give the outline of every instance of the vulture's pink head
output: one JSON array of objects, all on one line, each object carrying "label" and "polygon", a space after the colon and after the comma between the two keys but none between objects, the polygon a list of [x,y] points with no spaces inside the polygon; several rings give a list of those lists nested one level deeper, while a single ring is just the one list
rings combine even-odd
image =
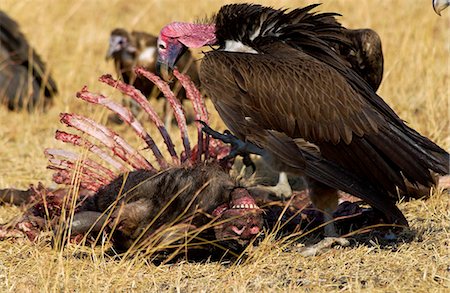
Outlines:
[{"label": "vulture's pink head", "polygon": [[187,48],[199,48],[208,45],[213,45],[216,43],[215,26],[210,24],[196,24],[188,23],[174,22],[164,27],[161,31],[158,40],[158,51],[157,70],[162,77],[168,82],[171,78],[173,69],[180,56],[185,52]]}]

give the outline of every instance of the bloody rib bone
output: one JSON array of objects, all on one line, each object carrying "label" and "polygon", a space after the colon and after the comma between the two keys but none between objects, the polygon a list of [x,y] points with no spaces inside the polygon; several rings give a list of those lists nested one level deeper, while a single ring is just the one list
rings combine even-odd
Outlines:
[{"label": "bloody rib bone", "polygon": [[98,95],[91,93],[87,90],[87,87],[83,87],[81,91],[77,93],[77,97],[94,104],[99,104],[104,106],[119,115],[121,119],[130,125],[135,131],[146,143],[152,151],[161,168],[167,168],[168,165],[156,144],[149,134],[146,131],[142,125],[133,115],[130,110],[119,104],[113,101],[102,95]]},{"label": "bloody rib bone", "polygon": [[121,81],[113,79],[111,75],[107,74],[100,77],[98,80],[110,86],[119,90],[124,94],[128,96],[138,103],[145,111],[156,126],[161,134],[166,145],[169,153],[171,156],[174,164],[177,165],[180,163],[178,156],[176,153],[173,142],[164,125],[162,121],[156,112],[142,93],[138,90],[132,86],[125,83]]},{"label": "bloody rib bone", "polygon": [[100,157],[103,161],[107,162],[117,170],[121,173],[129,171],[122,163],[116,160],[112,157],[106,152],[96,145],[85,139],[82,139],[80,136],[62,131],[57,130],[54,137],[58,140],[78,146],[85,147],[90,151]]},{"label": "bloody rib bone", "polygon": [[[186,96],[191,102],[194,108],[195,116],[196,120],[201,120],[208,124],[208,115],[204,101],[201,97],[200,93],[188,76],[181,74],[176,68],[173,73],[186,91]],[[196,122],[198,139],[197,146],[198,150],[197,155],[197,161],[200,162],[201,158],[203,152],[208,150],[209,140],[207,136],[206,142],[206,146],[203,148],[203,136],[202,125],[198,122]]]},{"label": "bloody rib bone", "polygon": [[156,169],[141,155],[123,139],[113,131],[102,125],[88,118],[76,114],[62,113],[60,115],[60,120],[67,125],[75,128],[97,139],[109,148],[119,157],[125,162],[130,164],[134,169],[144,169],[156,171]]},{"label": "bloody rib bone", "polygon": [[167,83],[157,76],[149,72],[142,68],[136,68],[135,71],[137,75],[143,76],[156,85],[164,95],[169,102],[173,110],[181,135],[185,152],[185,157],[182,161],[190,159],[191,155],[191,151],[190,144],[187,132],[187,127],[186,123],[185,114],[181,105],[180,101],[177,99]]},{"label": "bloody rib bone", "polygon": [[[78,154],[70,151],[57,149],[53,149],[47,148],[44,152],[47,157],[49,157],[49,161],[54,164],[57,165],[64,162],[60,160],[56,161],[56,157],[62,157],[66,159],[70,164],[74,164],[77,161],[81,161],[87,166],[96,171],[96,176],[100,176],[103,181],[108,182],[113,180],[116,176],[112,171],[94,161],[87,158],[83,158]],[[100,172],[104,174],[104,176],[100,175]]]},{"label": "bloody rib bone", "polygon": [[201,94],[195,85],[190,78],[186,75],[181,73],[176,69],[172,72],[179,81],[185,90],[187,97],[192,103],[197,117],[206,123],[209,123],[208,113],[203,99],[202,98]]},{"label": "bloody rib bone", "polygon": [[[46,168],[57,171],[53,174],[52,178],[55,183],[67,185],[72,185],[72,175],[70,171],[63,168],[61,168],[54,166],[49,166]],[[99,189],[104,185],[96,181],[92,180],[92,178],[85,174],[79,173],[80,178],[79,183],[81,187],[95,192]]]},{"label": "bloody rib bone", "polygon": [[78,170],[76,162],[70,161],[71,160],[66,160],[54,158],[50,158],[48,159],[52,166],[67,170],[71,172],[78,172],[87,176],[89,176],[93,179],[100,182],[103,186],[109,183],[110,181],[94,171],[92,169],[84,167],[84,165],[82,165]]}]

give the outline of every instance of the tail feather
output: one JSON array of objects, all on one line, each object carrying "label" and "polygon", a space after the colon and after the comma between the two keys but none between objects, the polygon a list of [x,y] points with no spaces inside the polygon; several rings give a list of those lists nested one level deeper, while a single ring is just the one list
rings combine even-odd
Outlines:
[{"label": "tail feather", "polygon": [[401,225],[408,226],[408,221],[395,204],[387,192],[381,190],[370,183],[351,173],[328,161],[322,160],[318,160],[315,158],[307,159],[309,162],[305,171],[306,175],[332,187],[353,195],[365,201],[374,208],[380,211],[385,215],[386,219],[389,223],[393,223]]},{"label": "tail feather", "polygon": [[[426,163],[428,163],[428,168],[433,171],[442,175],[446,175],[450,173],[450,166],[449,168],[450,158],[449,153],[443,149],[426,137],[423,136],[413,129],[408,127],[407,132],[408,137],[420,147],[425,155],[427,159]],[[396,128],[395,131],[399,131]]]},{"label": "tail feather", "polygon": [[288,171],[301,175],[305,175],[331,187],[353,195],[360,198],[385,215],[386,219],[389,223],[395,223],[401,225],[408,226],[408,222],[402,213],[396,206],[393,199],[386,191],[375,185],[363,177],[354,174],[334,163],[316,156],[306,151],[299,149],[293,140],[285,134],[274,131],[265,131],[260,133],[256,139],[264,145],[264,149],[281,162],[290,162],[285,167],[289,169]]},{"label": "tail feather", "polygon": [[414,130],[406,126],[406,130],[400,130],[398,127],[392,126],[385,132],[384,140],[378,142],[378,146],[387,152],[396,152],[389,156],[397,165],[404,176],[413,184],[418,183],[430,187],[435,184],[434,179],[430,171],[443,175],[449,174],[449,154],[444,150],[427,138],[421,135]]}]

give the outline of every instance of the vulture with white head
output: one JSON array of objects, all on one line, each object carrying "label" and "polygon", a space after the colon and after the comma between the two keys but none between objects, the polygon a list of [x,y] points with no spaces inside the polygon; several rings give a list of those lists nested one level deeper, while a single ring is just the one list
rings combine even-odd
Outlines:
[{"label": "vulture with white head", "polygon": [[[241,149],[262,155],[275,169],[308,177],[312,202],[325,213],[325,219],[331,219],[330,215],[338,203],[338,189],[362,199],[385,214],[386,222],[408,226],[407,220],[395,204],[397,189],[406,191],[405,179],[414,184],[430,186],[435,183],[430,171],[442,174],[449,173],[449,153],[405,124],[375,91],[377,87],[357,68],[357,64],[342,51],[358,51],[349,34],[349,30],[339,24],[335,18],[338,14],[310,12],[317,5],[291,10],[280,10],[253,4],[224,5],[209,23],[171,23],[163,28],[158,39],[159,52],[158,65],[164,79],[171,79],[170,71],[186,48],[197,48],[205,46],[217,46],[211,51],[204,53],[200,74],[202,85],[226,125],[234,135],[244,142],[252,143]],[[324,232],[330,236],[335,233],[334,228],[328,224]]]}]

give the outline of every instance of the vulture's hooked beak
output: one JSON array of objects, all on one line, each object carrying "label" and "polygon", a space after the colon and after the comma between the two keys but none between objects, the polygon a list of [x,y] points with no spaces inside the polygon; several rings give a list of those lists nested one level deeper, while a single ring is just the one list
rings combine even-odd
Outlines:
[{"label": "vulture's hooked beak", "polygon": [[131,53],[135,52],[137,50],[135,48],[129,45],[128,39],[122,36],[111,36],[109,43],[109,46],[105,59],[108,60],[113,57],[113,55],[123,50],[127,50]]},{"label": "vulture's hooked beak", "polygon": [[159,75],[167,82],[171,81],[173,74],[173,70],[177,61],[178,61],[180,57],[184,54],[187,49],[183,44],[174,39],[170,40],[172,41],[167,42],[163,42],[160,40],[158,40],[158,56],[156,64],[156,70]]},{"label": "vulture's hooked beak", "polygon": [[450,1],[448,0],[433,0],[433,8],[437,15],[438,14],[440,17],[442,11],[450,5]]},{"label": "vulture's hooked beak", "polygon": [[116,51],[115,49],[111,47],[111,44],[110,47],[109,47],[105,57],[106,62],[107,61],[112,58],[112,56]]},{"label": "vulture's hooked beak", "polygon": [[123,37],[119,36],[113,36],[110,38],[108,50],[106,54],[105,59],[108,60],[111,58],[112,58],[113,54],[122,50],[124,40]]}]

